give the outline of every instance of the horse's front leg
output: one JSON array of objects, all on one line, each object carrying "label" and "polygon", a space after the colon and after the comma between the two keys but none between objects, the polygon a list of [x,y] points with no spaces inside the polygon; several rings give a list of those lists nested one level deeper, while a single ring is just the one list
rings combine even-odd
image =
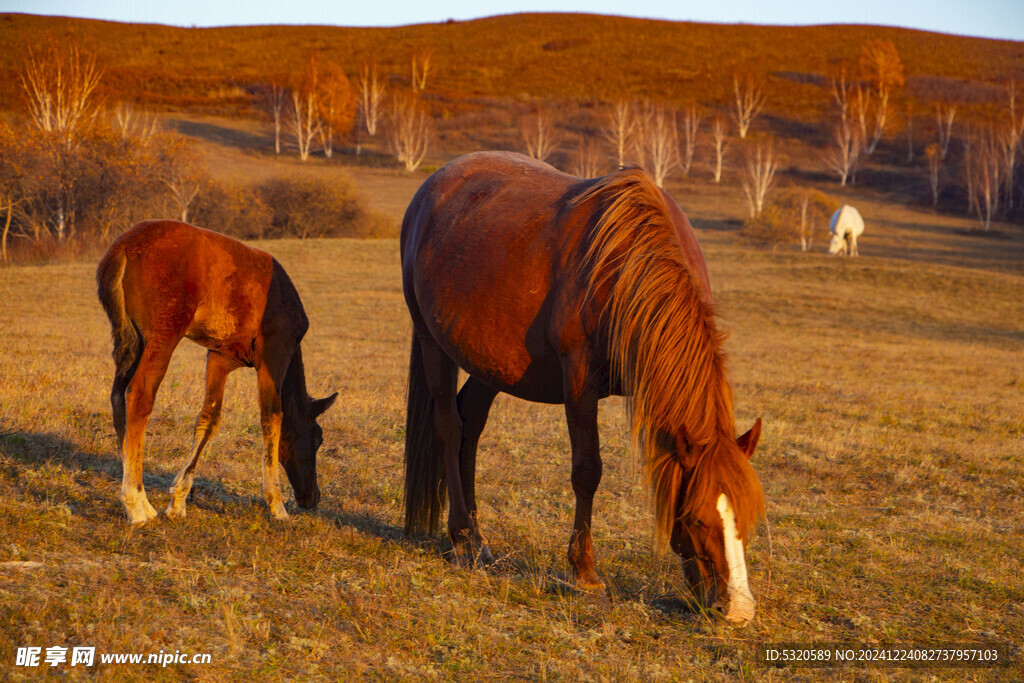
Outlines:
[{"label": "horse's front leg", "polygon": [[272,515],[277,520],[287,520],[289,516],[283,505],[280,482],[279,449],[283,414],[280,388],[284,372],[274,373],[274,367],[262,362],[257,368],[259,401],[261,414],[261,424],[264,438],[263,473],[263,494]]},{"label": "horse's front leg", "polygon": [[194,478],[194,470],[205,447],[216,431],[219,424],[225,385],[228,374],[238,366],[224,356],[214,351],[209,351],[207,360],[205,401],[196,423],[193,448],[185,465],[176,477],[170,489],[171,500],[164,514],[170,518],[184,518],[187,498],[192,487]]},{"label": "horse's front leg", "polygon": [[602,472],[597,421],[598,398],[596,390],[586,383],[586,365],[570,358],[563,360],[563,374],[566,416],[572,452],[572,464],[571,479],[576,500],[574,525],[569,544],[568,558],[573,569],[576,586],[581,590],[603,592],[606,586],[596,572],[595,568],[591,530],[593,499],[601,479]]}]

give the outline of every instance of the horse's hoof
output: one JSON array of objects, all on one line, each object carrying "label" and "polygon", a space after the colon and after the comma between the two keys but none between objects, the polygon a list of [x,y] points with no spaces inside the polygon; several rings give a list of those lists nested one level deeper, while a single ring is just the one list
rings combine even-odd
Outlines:
[{"label": "horse's hoof", "polygon": [[486,544],[482,544],[476,554],[476,567],[481,568],[493,565],[496,560]]},{"label": "horse's hoof", "polygon": [[575,585],[576,589],[582,592],[590,593],[603,596],[606,594],[606,585],[593,570],[581,573],[575,580]]},{"label": "horse's hoof", "polygon": [[173,505],[169,505],[164,514],[166,518],[171,519],[184,519],[186,516],[186,511],[184,507],[179,508],[175,508]]}]

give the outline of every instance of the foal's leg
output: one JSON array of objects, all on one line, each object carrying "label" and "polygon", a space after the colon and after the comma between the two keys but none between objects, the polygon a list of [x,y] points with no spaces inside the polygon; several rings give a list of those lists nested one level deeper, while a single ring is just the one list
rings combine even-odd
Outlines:
[{"label": "foal's leg", "polygon": [[278,520],[288,520],[288,514],[283,505],[280,482],[279,450],[283,412],[280,391],[288,361],[264,360],[257,368],[258,389],[262,428],[265,446],[263,464],[263,494],[273,517]]},{"label": "foal's leg", "polygon": [[591,531],[593,500],[602,475],[602,469],[597,422],[598,397],[595,391],[585,383],[586,366],[568,359],[563,362],[563,377],[565,396],[565,410],[572,452],[572,468],[571,479],[576,500],[574,526],[569,542],[568,559],[573,568],[576,585],[579,589],[600,592],[606,587],[595,571]]},{"label": "foal's leg", "polygon": [[473,543],[479,548],[477,558],[480,563],[489,564],[493,562],[493,557],[480,530],[475,497],[475,479],[476,457],[479,440],[487,419],[490,407],[497,393],[494,389],[473,377],[469,377],[458,394],[457,402],[459,415],[462,421],[462,431],[459,457],[460,465],[462,490],[474,532]]},{"label": "foal's leg", "polygon": [[462,424],[456,400],[458,369],[454,363],[440,348],[432,338],[420,337],[420,345],[426,380],[434,401],[435,448],[442,459],[449,498],[448,530],[454,547],[456,563],[466,566],[473,566],[478,558],[474,545],[474,524],[468,509],[463,487],[459,455],[462,438]]},{"label": "foal's leg", "polygon": [[[124,435],[121,439],[122,445],[123,476],[120,497],[131,523],[143,523],[157,516],[157,512],[149,502],[145,492],[142,477],[142,464],[146,424],[152,411],[156,394],[178,340],[154,340],[147,343],[140,358],[135,372],[125,388],[124,397]],[[114,401],[115,427],[120,419],[118,414],[119,406]]]},{"label": "foal's leg", "polygon": [[222,355],[214,351],[209,351],[207,359],[206,382],[206,394],[204,404],[197,420],[193,447],[185,466],[177,475],[170,489],[171,500],[165,513],[168,518],[185,518],[186,501],[193,484],[193,473],[201,453],[216,431],[220,421],[223,396],[227,375],[238,366]]},{"label": "foal's leg", "polygon": [[851,243],[851,256],[859,256],[858,252],[856,234],[852,234],[850,239]]}]

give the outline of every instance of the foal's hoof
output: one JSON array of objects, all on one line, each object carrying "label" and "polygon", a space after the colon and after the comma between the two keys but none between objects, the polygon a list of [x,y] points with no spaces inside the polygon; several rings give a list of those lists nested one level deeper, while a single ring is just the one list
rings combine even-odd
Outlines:
[{"label": "foal's hoof", "polygon": [[576,589],[582,592],[590,593],[602,596],[606,595],[606,585],[593,570],[582,573],[576,577],[575,582]]},{"label": "foal's hoof", "polygon": [[164,516],[169,519],[184,519],[186,516],[186,511],[184,507],[177,508],[170,504],[164,513]]},{"label": "foal's hoof", "polygon": [[157,517],[158,513],[149,502],[146,498],[141,501],[136,500],[131,503],[125,503],[126,514],[131,525],[139,525],[144,524]]}]

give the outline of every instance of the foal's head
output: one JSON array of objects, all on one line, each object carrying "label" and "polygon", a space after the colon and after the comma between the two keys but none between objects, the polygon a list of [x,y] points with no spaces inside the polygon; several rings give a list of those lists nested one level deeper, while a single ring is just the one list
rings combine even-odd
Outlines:
[{"label": "foal's head", "polygon": [[763,506],[761,486],[748,461],[758,441],[761,423],[759,418],[751,430],[737,439],[723,438],[702,446],[688,444],[684,436],[676,436],[676,456],[685,464],[669,543],[682,560],[684,577],[702,606],[719,610],[727,621],[743,623],[753,618],[756,604],[748,584],[745,556],[746,543]]},{"label": "foal's head", "polygon": [[284,411],[279,449],[279,460],[283,466],[293,490],[297,504],[302,508],[311,509],[316,507],[320,499],[320,492],[317,479],[316,455],[323,442],[323,431],[316,419],[335,403],[338,393],[334,394],[322,399],[313,399],[306,394],[294,401],[300,405],[294,405]]}]

